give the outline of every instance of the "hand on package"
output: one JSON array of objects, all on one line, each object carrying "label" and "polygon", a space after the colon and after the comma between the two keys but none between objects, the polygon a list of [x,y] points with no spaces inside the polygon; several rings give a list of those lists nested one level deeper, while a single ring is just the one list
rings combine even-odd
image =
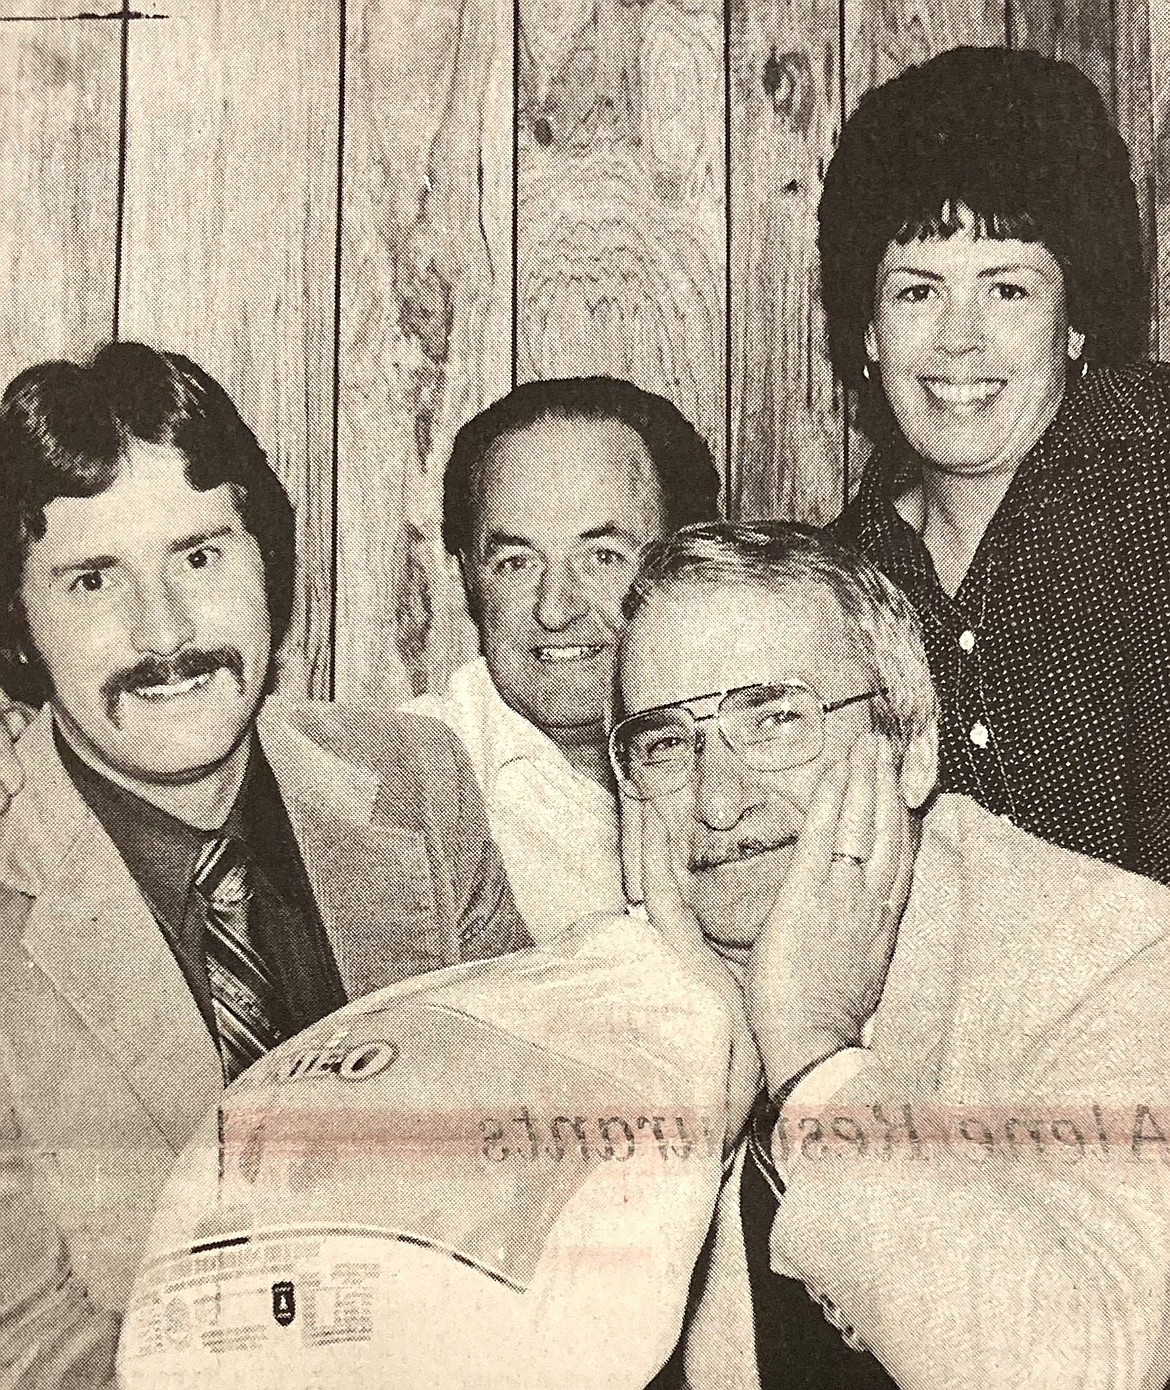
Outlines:
[{"label": "hand on package", "polygon": [[735,1144],[760,1088],[761,1068],[759,1053],[747,1019],[743,988],[729,963],[712,950],[704,938],[697,917],[682,896],[665,823],[653,803],[623,798],[623,841],[640,846],[640,879],[646,910],[652,924],[689,965],[693,972],[723,1000],[731,1020],[731,1055],[728,1094],[728,1145]]},{"label": "hand on package", "polygon": [[817,1060],[861,1041],[861,1031],[880,1001],[909,889],[916,846],[890,743],[884,736],[866,731],[855,740],[847,759],[830,766],[815,794],[793,852],[785,883],[750,953],[746,981],[747,1014],[762,1055],[768,1087],[773,1094]]},{"label": "hand on package", "polygon": [[4,811],[24,786],[25,774],[17,750],[17,742],[33,716],[33,711],[11,700],[4,692],[0,690],[0,814]]}]

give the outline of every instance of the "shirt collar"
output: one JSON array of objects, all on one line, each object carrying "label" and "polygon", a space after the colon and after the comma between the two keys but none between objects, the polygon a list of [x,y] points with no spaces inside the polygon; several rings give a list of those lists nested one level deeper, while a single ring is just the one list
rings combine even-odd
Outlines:
[{"label": "shirt collar", "polygon": [[253,796],[257,758],[255,741],[241,789],[221,831],[212,832],[196,829],[101,774],[77,755],[54,724],[53,733],[58,753],[77,790],[106,831],[156,916],[178,937],[185,918],[198,859],[206,844],[220,834],[230,834],[246,840],[247,810]]},{"label": "shirt collar", "polygon": [[[1084,450],[1122,433],[1132,424],[1126,409],[1125,372],[1102,369],[1081,379],[1065,396],[1052,423],[1020,463],[988,534],[995,544],[1004,544],[1014,518],[1051,503],[1060,491],[1062,477],[1070,476]],[[920,477],[921,461],[901,435],[875,449],[861,479],[856,501],[858,543],[863,552],[877,556],[887,575],[910,594],[932,586],[934,570],[920,537],[898,512],[894,500]]]},{"label": "shirt collar", "polygon": [[480,751],[485,778],[485,788],[491,789],[501,772],[512,763],[526,762],[596,790],[599,797],[609,800],[609,793],[601,786],[574,768],[554,741],[534,724],[507,705],[494,684],[484,658],[480,657],[457,669],[449,682],[448,699],[463,706],[470,716],[469,724],[480,734]]},{"label": "shirt collar", "polygon": [[855,503],[857,518],[857,545],[863,553],[876,557],[881,567],[891,580],[909,594],[931,584],[932,566],[920,538],[897,511],[893,501],[899,490],[909,482],[905,457],[914,458],[905,447],[900,452],[895,444],[875,451],[862,477]]}]

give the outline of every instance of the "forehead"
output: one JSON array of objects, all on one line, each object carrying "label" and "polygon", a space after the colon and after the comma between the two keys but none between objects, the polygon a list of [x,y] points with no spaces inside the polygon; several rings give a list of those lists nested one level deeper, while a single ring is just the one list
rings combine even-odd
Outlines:
[{"label": "forehead", "polygon": [[790,581],[778,589],[765,589],[754,584],[725,581],[716,583],[687,583],[665,595],[654,595],[631,623],[622,649],[620,675],[623,704],[631,712],[736,686],[785,677],[801,678],[827,699],[852,693],[870,679],[870,672],[835,596],[824,586],[811,581]]},{"label": "forehead", "polygon": [[970,226],[965,225],[947,237],[936,235],[912,239],[904,246],[895,241],[889,243],[879,267],[879,278],[898,270],[923,269],[946,275],[959,276],[974,275],[1000,268],[1018,268],[1048,277],[1064,278],[1059,264],[1044,244],[1011,238],[1002,239],[976,235]]},{"label": "forehead", "polygon": [[477,534],[496,531],[537,541],[574,538],[608,523],[654,533],[658,524],[659,489],[652,461],[640,435],[617,419],[571,419],[545,418],[500,437],[485,461]]},{"label": "forehead", "polygon": [[171,540],[239,522],[231,488],[224,484],[202,492],[192,487],[186,477],[187,459],[177,448],[133,439],[129,440],[113,484],[93,497],[58,497],[45,507],[45,536],[30,547],[30,559],[34,551],[58,559],[74,555],[119,554],[168,544]]}]

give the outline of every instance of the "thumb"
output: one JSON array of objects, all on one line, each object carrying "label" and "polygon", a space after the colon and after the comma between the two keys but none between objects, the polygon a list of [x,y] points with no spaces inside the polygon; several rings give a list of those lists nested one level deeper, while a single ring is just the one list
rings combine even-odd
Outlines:
[{"label": "thumb", "polygon": [[32,712],[27,707],[15,703],[11,703],[0,708],[0,717],[3,721],[10,739],[14,743],[20,738],[32,720]]},{"label": "thumb", "polygon": [[696,916],[684,899],[672,866],[671,849],[668,829],[661,814],[652,802],[643,802],[641,833],[642,857],[642,884],[647,912],[653,925],[675,948],[685,955],[692,955],[698,950],[705,950],[701,930]]}]

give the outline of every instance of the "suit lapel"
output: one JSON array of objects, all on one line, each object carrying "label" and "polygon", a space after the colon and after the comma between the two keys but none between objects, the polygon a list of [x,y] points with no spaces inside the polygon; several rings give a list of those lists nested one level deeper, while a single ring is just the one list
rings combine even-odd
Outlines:
[{"label": "suit lapel", "polygon": [[380,778],[370,769],[330,751],[299,726],[299,715],[308,724],[312,716],[319,719],[328,714],[328,707],[284,707],[275,704],[262,710],[258,728],[261,744],[287,804],[299,802],[313,806],[321,814],[349,824],[369,824],[380,784]]},{"label": "suit lapel", "polygon": [[9,808],[0,833],[0,879],[33,898],[23,933],[24,948],[116,1067],[168,1143],[177,1150],[216,1101],[223,1086],[218,1053],[169,946],[114,845],[73,786],[55,751],[47,709],[23,737],[21,750],[28,775],[28,790]]},{"label": "suit lapel", "polygon": [[[448,913],[437,903],[425,834],[400,823],[382,823],[374,814],[382,782],[377,772],[330,751],[292,722],[299,712],[275,710],[260,721],[261,741],[280,788],[348,998],[355,998],[407,976],[450,965],[457,955]],[[328,713],[312,707],[304,711],[307,728]]]}]

